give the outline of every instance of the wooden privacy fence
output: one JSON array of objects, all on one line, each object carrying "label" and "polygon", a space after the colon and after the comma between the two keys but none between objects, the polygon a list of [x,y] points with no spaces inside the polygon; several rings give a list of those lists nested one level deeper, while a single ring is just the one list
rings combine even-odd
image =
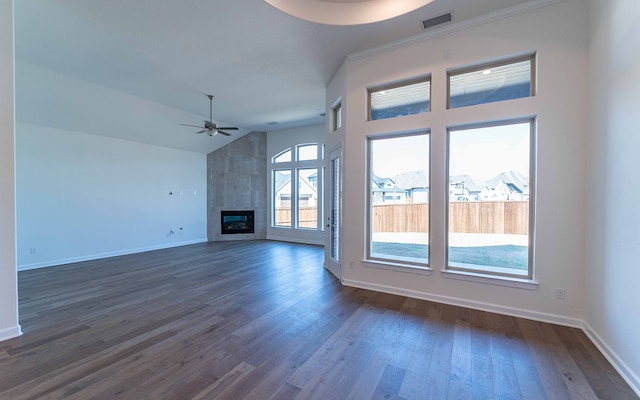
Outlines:
[{"label": "wooden privacy fence", "polygon": [[[524,234],[528,234],[529,218],[529,203],[525,201],[466,201],[462,202],[450,202],[449,207],[449,231],[459,233]],[[372,226],[373,232],[429,232],[429,204],[395,204],[393,205],[374,205],[372,212]]]},{"label": "wooden privacy fence", "polygon": [[[316,207],[303,207],[299,208],[298,219],[298,226],[302,228],[317,228],[317,220],[318,212]],[[275,208],[275,219],[276,225],[285,226],[291,226],[291,208]]]},{"label": "wooden privacy fence", "polygon": [[429,232],[429,204],[391,204],[389,205],[377,205],[373,206],[371,222],[372,224],[372,230],[374,233],[381,232]]},{"label": "wooden privacy fence", "polygon": [[[464,201],[464,202],[450,202],[449,227],[450,232],[461,233],[524,234],[528,234],[529,218],[529,203],[525,201]],[[392,204],[390,205],[377,205],[373,206],[371,223],[374,233],[383,232],[429,232],[429,204]],[[305,228],[317,228],[317,208],[299,208],[299,226]],[[275,213],[276,225],[285,226],[291,226],[291,208],[276,208]]]}]

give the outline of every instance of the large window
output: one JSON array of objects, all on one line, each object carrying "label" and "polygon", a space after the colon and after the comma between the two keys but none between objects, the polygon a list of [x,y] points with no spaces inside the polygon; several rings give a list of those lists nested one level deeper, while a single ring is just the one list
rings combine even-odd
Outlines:
[{"label": "large window", "polygon": [[507,276],[532,278],[532,251],[531,247],[533,187],[533,153],[534,122],[530,120],[505,122],[498,124],[457,128],[448,130],[448,200],[447,243],[448,269]]},{"label": "large window", "polygon": [[368,89],[369,105],[369,120],[376,120],[429,112],[430,108],[431,84],[430,77],[426,77],[397,84],[377,87]]},{"label": "large window", "polygon": [[369,147],[370,165],[368,178],[369,184],[369,237],[368,260],[382,260],[427,266],[429,262],[429,162],[430,146],[428,133],[408,135],[398,135],[369,139]]},{"label": "large window", "polygon": [[[431,274],[429,266],[436,262],[446,277],[484,281],[489,278],[526,286],[534,280],[534,239],[535,133],[536,117],[510,116],[502,107],[486,105],[493,116],[502,115],[502,120],[484,121],[477,109],[450,111],[449,109],[534,96],[535,86],[534,75],[535,55],[513,57],[507,60],[449,69],[438,85],[448,87],[447,98],[440,99],[441,109],[420,119],[402,117],[430,110],[431,77],[368,88],[370,120],[395,117],[403,132],[378,132],[376,128],[386,126],[377,123],[367,139],[368,163],[367,189],[366,265],[421,274]],[[431,215],[431,171],[435,172],[434,210],[440,215]],[[437,131],[417,124],[439,121]],[[430,149],[430,137],[444,145]],[[535,112],[535,103],[523,101],[523,105]],[[435,225],[430,233],[430,219]]]},{"label": "large window", "polygon": [[274,156],[271,161],[272,165],[271,183],[272,189],[272,227],[312,230],[322,229],[322,224],[318,223],[320,213],[322,209],[319,203],[321,199],[322,167],[321,169],[323,155],[321,146],[316,143],[305,143],[284,150]]}]

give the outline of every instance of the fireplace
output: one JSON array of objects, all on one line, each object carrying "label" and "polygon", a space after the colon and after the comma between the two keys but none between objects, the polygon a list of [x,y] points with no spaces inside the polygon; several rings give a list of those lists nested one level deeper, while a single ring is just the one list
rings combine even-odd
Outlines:
[{"label": "fireplace", "polygon": [[254,210],[248,210],[226,211],[222,210],[221,213],[221,234],[241,234],[254,233]]}]

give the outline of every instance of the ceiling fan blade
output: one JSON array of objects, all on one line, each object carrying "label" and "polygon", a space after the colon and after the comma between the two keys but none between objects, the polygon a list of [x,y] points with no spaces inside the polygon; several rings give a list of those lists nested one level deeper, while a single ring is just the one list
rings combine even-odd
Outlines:
[{"label": "ceiling fan blade", "polygon": [[196,132],[196,134],[201,134],[205,132],[207,130],[203,130]]},{"label": "ceiling fan blade", "polygon": [[223,135],[227,136],[231,136],[231,134],[227,132],[223,131],[219,129],[217,129],[217,132]]},{"label": "ceiling fan blade", "polygon": [[236,127],[218,127],[218,129],[229,130],[237,130],[240,128]]},{"label": "ceiling fan blade", "polygon": [[190,127],[201,128],[201,129],[205,127],[199,125],[183,124],[179,124],[182,126],[186,126]]}]

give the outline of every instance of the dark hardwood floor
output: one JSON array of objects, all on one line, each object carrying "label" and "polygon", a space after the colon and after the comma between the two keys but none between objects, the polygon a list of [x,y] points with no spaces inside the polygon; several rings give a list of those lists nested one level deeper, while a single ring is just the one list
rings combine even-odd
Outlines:
[{"label": "dark hardwood floor", "polygon": [[322,267],[323,253],[320,247],[263,241],[209,243],[19,273],[20,315],[24,336],[0,343],[0,399],[424,399],[637,399],[634,393],[580,330],[392,295],[344,287]]}]

